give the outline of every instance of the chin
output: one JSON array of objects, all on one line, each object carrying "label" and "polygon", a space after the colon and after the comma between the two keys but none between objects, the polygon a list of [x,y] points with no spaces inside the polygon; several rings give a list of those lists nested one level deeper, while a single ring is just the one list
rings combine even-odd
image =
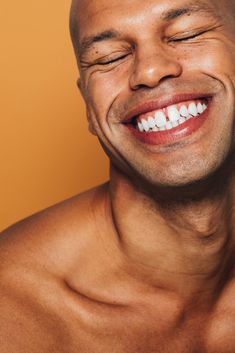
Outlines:
[{"label": "chin", "polygon": [[144,174],[142,169],[142,171],[140,180],[141,188],[148,190],[152,193],[164,196],[165,194],[169,196],[173,195],[178,198],[184,197],[186,195],[194,195],[201,194],[202,191],[206,197],[206,191],[210,192],[212,190],[217,193],[216,189],[221,188],[220,184],[224,185],[226,179],[230,173],[229,158],[222,163],[217,162],[211,163],[204,160],[187,162],[187,164],[183,163],[179,166],[172,166],[167,169],[157,170],[154,174],[152,169],[148,174],[146,169]]}]

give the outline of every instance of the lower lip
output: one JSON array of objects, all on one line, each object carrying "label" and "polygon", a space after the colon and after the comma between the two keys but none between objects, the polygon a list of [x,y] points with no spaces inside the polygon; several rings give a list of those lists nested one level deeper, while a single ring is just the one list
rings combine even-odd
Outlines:
[{"label": "lower lip", "polygon": [[184,138],[189,136],[199,129],[204,123],[208,115],[209,105],[204,113],[196,117],[191,118],[182,124],[174,128],[167,130],[156,132],[141,132],[135,128],[131,125],[127,125],[128,128],[133,134],[137,139],[144,143],[152,145],[169,144],[176,142]]}]

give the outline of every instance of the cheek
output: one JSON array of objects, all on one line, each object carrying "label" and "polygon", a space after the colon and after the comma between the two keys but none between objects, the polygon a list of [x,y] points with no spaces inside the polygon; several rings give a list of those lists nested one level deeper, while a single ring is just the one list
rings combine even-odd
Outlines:
[{"label": "cheek", "polygon": [[128,81],[127,70],[121,65],[120,65],[114,69],[104,72],[93,72],[87,80],[86,85],[86,95],[89,108],[93,110],[96,115],[107,115],[114,102],[120,98],[124,93],[128,87]]},{"label": "cheek", "polygon": [[204,46],[199,50],[190,50],[192,51],[185,54],[186,61],[185,59],[184,65],[187,69],[192,70],[196,70],[203,73],[216,77],[225,76],[229,77],[235,84],[235,47],[229,46],[224,43],[220,43],[216,45],[209,45],[205,47]]}]

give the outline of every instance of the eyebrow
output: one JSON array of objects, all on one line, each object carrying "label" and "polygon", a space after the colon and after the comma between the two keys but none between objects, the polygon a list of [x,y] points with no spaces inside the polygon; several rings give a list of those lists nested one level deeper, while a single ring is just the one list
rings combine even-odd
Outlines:
[{"label": "eyebrow", "polygon": [[[162,20],[167,22],[188,14],[202,12],[212,14],[213,12],[212,8],[207,4],[203,1],[196,5],[194,0],[193,2],[191,2],[187,5],[183,7],[169,10],[165,12],[160,16]],[[79,45],[79,50],[83,51],[89,49],[93,44],[117,38],[121,36],[121,33],[114,29],[111,29],[104,31],[94,35],[88,36],[83,39]]]},{"label": "eyebrow", "polygon": [[103,32],[97,33],[99,34],[89,36],[84,38],[80,44],[79,47],[80,50],[84,50],[89,48],[95,43],[104,41],[116,38],[120,36],[120,33],[117,31],[113,29],[109,29],[109,30]]},{"label": "eyebrow", "polygon": [[163,21],[170,21],[177,18],[187,14],[189,15],[193,13],[197,13],[200,12],[210,14],[214,13],[213,9],[209,5],[204,2],[200,2],[199,4],[195,4],[195,2],[193,1],[186,6],[179,8],[169,10],[163,13],[161,17]]}]

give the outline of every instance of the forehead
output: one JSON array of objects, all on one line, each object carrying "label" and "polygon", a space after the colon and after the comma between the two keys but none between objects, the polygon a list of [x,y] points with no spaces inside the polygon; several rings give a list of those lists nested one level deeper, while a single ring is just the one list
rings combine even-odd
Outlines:
[{"label": "forehead", "polygon": [[146,12],[151,10],[153,15],[161,15],[171,9],[183,7],[199,7],[213,11],[219,14],[226,3],[227,3],[231,0],[157,0],[125,0],[124,2],[119,0],[77,0],[77,17],[79,25],[79,29],[81,30],[85,27],[93,26],[108,22],[112,19],[113,20],[117,21],[123,17],[130,18],[134,15],[137,16],[144,16]]},{"label": "forehead", "polygon": [[235,0],[147,0],[127,0],[123,1],[117,0],[74,0],[74,9],[72,19],[72,27],[75,34],[76,45],[81,48],[80,44],[90,38],[95,36],[100,33],[111,30],[122,32],[126,30],[130,26],[141,24],[136,30],[137,36],[139,31],[144,31],[144,23],[154,22],[156,24],[160,24],[162,19],[172,20],[178,17],[182,14],[200,13],[200,11],[204,14],[212,16],[229,26],[229,22],[234,27],[234,16]]}]

